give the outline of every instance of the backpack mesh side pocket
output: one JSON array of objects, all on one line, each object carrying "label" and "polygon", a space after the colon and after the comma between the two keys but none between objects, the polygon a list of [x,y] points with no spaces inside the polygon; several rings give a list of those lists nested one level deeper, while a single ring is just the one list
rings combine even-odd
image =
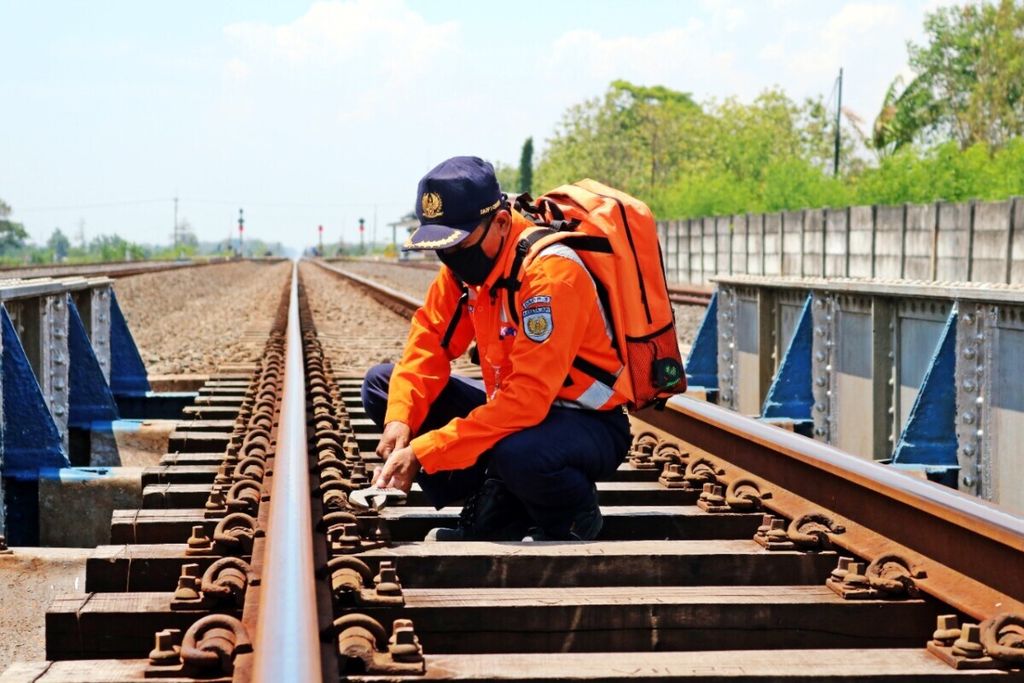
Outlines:
[{"label": "backpack mesh side pocket", "polygon": [[658,399],[686,391],[686,381],[675,331],[674,325],[671,323],[660,330],[644,337],[636,338],[626,337],[626,354],[634,396],[631,409],[639,409],[649,406]]}]

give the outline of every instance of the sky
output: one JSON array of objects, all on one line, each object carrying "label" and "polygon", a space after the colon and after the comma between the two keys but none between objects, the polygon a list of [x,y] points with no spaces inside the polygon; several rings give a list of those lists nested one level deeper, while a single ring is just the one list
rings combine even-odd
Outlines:
[{"label": "sky", "polygon": [[116,233],[138,243],[169,243],[177,196],[179,220],[187,220],[203,241],[237,237],[238,209],[245,208],[245,235],[300,248],[316,242],[318,225],[324,225],[324,240],[358,242],[358,218],[365,218],[368,238],[390,239],[388,224],[413,208],[418,178],[445,158],[463,153],[517,165],[522,142],[531,135],[541,150],[568,106],[602,94],[616,78],[690,92],[700,101],[734,96],[748,102],[767,87],[780,86],[794,99],[831,94],[839,67],[844,67],[843,105],[871,122],[893,77],[907,73],[906,42],[921,42],[923,16],[940,4],[937,0],[895,2],[674,0],[505,2],[443,0],[213,1],[0,0],[0,195],[37,243],[44,242],[56,226],[74,238]]}]

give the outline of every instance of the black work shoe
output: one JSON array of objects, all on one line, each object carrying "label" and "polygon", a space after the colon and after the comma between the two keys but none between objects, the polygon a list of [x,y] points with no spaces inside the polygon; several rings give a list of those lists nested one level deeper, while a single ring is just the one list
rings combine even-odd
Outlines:
[{"label": "black work shoe", "polygon": [[508,541],[521,539],[528,527],[528,515],[521,502],[511,494],[501,480],[490,478],[485,480],[480,489],[469,497],[464,502],[456,527],[452,528],[433,528],[425,537],[424,541]]},{"label": "black work shoe", "polygon": [[603,526],[603,518],[598,503],[595,484],[594,491],[594,496],[588,504],[576,513],[568,529],[545,528],[537,526],[530,529],[528,533],[522,540],[526,542],[533,541],[587,541],[594,540],[599,534]]}]

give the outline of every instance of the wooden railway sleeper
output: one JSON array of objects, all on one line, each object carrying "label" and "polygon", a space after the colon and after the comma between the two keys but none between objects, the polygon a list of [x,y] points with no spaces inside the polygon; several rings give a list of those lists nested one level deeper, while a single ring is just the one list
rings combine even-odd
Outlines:
[{"label": "wooden railway sleeper", "polygon": [[352,613],[336,618],[326,635],[329,639],[336,634],[342,676],[363,673],[373,675],[423,675],[426,671],[422,648],[411,620],[398,619],[393,622],[392,635],[389,639],[384,628],[378,621],[364,614]]}]

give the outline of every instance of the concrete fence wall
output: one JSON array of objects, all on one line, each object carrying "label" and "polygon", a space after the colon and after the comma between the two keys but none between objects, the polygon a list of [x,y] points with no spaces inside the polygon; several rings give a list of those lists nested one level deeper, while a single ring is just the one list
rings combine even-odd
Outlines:
[{"label": "concrete fence wall", "polygon": [[739,274],[801,276],[897,278],[925,280],[1024,283],[1024,199],[1017,197],[1004,201],[955,203],[939,202],[925,205],[861,206],[708,217],[658,222],[658,230],[669,281],[705,284],[714,275]]}]

